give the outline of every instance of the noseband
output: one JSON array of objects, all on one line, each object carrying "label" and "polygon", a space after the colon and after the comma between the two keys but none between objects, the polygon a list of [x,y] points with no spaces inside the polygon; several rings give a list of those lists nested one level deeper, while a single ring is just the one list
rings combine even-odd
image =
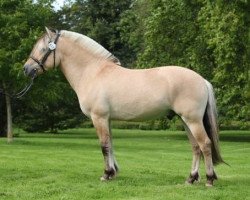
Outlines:
[{"label": "noseband", "polygon": [[50,41],[48,44],[48,48],[49,47],[46,53],[41,60],[39,60],[37,59],[32,56],[29,57],[36,62],[41,68],[43,71],[44,72],[46,71],[44,67],[44,65],[47,59],[51,53],[52,51],[54,54],[54,68],[55,66],[55,56],[56,44],[61,34],[59,33],[61,32],[56,30],[56,37],[54,41]]}]

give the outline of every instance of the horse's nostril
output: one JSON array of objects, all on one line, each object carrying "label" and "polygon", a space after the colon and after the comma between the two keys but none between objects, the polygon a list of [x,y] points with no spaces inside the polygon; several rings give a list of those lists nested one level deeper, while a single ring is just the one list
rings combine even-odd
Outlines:
[{"label": "horse's nostril", "polygon": [[29,67],[29,65],[24,65],[23,70],[26,75],[27,75]]}]

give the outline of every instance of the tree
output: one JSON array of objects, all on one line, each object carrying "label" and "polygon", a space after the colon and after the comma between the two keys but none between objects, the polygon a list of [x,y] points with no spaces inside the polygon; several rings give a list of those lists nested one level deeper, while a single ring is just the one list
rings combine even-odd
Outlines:
[{"label": "tree", "polygon": [[[143,48],[137,52],[138,57],[137,64],[138,68],[144,68],[163,65],[181,65],[193,69],[212,82],[216,89],[217,100],[221,123],[231,122],[235,120],[243,122],[249,121],[250,112],[249,105],[249,93],[247,93],[249,86],[249,51],[246,50],[249,46],[248,40],[249,34],[248,22],[249,24],[249,3],[243,0],[237,1],[203,1],[171,0],[167,1],[159,0],[147,3],[150,14],[146,17],[143,15],[137,17],[140,18],[143,16],[143,21],[144,33],[138,35],[142,35]],[[138,34],[135,31],[131,34]]]},{"label": "tree", "polygon": [[[36,34],[41,32],[41,27],[44,27],[44,23],[50,18],[51,12],[50,10],[41,6],[42,4],[51,1],[43,1],[42,3],[34,4],[28,0],[14,0],[10,1],[6,0],[1,0],[0,5],[0,30],[1,34],[0,41],[0,85],[5,95],[5,104],[1,103],[1,109],[5,109],[5,105],[7,112],[0,110],[3,116],[6,112],[7,118],[7,128],[8,138],[10,142],[12,139],[12,122],[11,105],[12,105],[10,96],[7,94],[12,94],[14,90],[17,91],[24,81],[24,77],[22,73],[22,61],[27,57],[29,48],[31,43],[34,42]],[[3,96],[0,100],[4,100]],[[20,83],[20,85],[16,83]]]},{"label": "tree", "polygon": [[[249,71],[250,67],[249,40],[250,32],[249,23],[250,15],[248,11],[250,6],[247,0],[218,1],[192,0],[156,0],[152,1],[136,0],[115,1],[109,0],[100,1],[84,0],[68,0],[66,5],[59,11],[54,11],[52,5],[53,0],[40,0],[35,3],[30,0],[0,0],[0,89],[4,88],[4,93],[12,93],[21,89],[29,79],[23,77],[22,66],[30,52],[35,42],[44,30],[44,25],[60,29],[66,29],[82,33],[94,39],[118,57],[122,62],[123,66],[135,66],[139,68],[145,68],[163,65],[180,65],[193,69],[212,82],[216,89],[217,99],[221,123],[231,122],[235,120],[243,122],[249,121],[250,111],[249,106],[250,96]],[[76,97],[60,72],[50,72],[36,79],[33,88],[25,97],[18,101],[13,101],[0,93],[0,134],[6,134],[7,123],[7,115],[12,107],[14,123],[29,131],[55,131],[62,128],[71,127],[81,122],[79,108]],[[12,116],[8,117],[10,124]]]},{"label": "tree", "polygon": [[7,135],[6,128],[6,107],[5,102],[4,95],[0,93],[0,112],[1,110],[0,115],[0,135],[1,137],[5,137],[7,136],[6,133]]},{"label": "tree", "polygon": [[[55,12],[52,6],[53,1],[49,0],[40,0],[33,4],[31,0],[13,1],[7,1],[1,1],[0,7],[1,11],[0,20],[2,34],[0,40],[0,69],[1,73],[0,78],[0,84],[5,85],[5,93],[13,94],[12,93],[21,89],[29,79],[25,78],[22,71],[22,67],[35,43],[44,31],[45,25],[53,27],[57,24]],[[16,125],[29,131],[45,131],[49,130],[53,132],[60,128],[67,128],[80,123],[80,111],[76,97],[69,87],[62,75],[54,72],[50,72],[40,77],[35,79],[32,90],[19,100],[11,100],[8,95],[1,97],[1,101],[4,97],[6,103],[1,103],[1,111],[3,119],[8,117],[8,127],[11,127],[12,120],[10,109],[14,110],[13,117]],[[5,120],[1,120],[1,130],[5,130],[6,124]],[[9,111],[6,117],[6,111]]]},{"label": "tree", "polygon": [[199,13],[198,20],[200,27],[200,35],[198,39],[202,45],[206,44],[207,57],[206,59],[209,64],[211,81],[214,83],[216,89],[217,99],[220,115],[223,123],[233,120],[239,120],[242,122],[250,121],[250,118],[245,116],[250,116],[249,101],[247,98],[247,89],[249,81],[249,57],[247,54],[247,43],[249,35],[249,30],[248,26],[249,18],[248,19],[249,4],[245,1],[232,1],[226,2],[222,1],[212,2],[208,1],[203,3],[203,6]]},{"label": "tree", "polygon": [[120,36],[121,40],[123,43],[124,47],[124,51],[122,57],[126,57],[126,63],[130,68],[135,67],[141,52],[145,49],[146,44],[144,42],[144,35],[146,31],[145,29],[146,25],[146,20],[145,20],[150,14],[151,3],[150,1],[138,0],[139,1],[135,1],[131,4],[130,9],[126,10],[121,14],[121,18],[118,25],[118,29],[120,32]]},{"label": "tree", "polygon": [[[76,96],[62,74],[59,70],[55,69],[55,70],[47,72],[42,76],[38,77],[32,89],[25,97],[22,101],[24,101],[23,107],[19,107],[18,111],[18,116],[15,120],[19,127],[29,132],[45,131],[49,131],[53,133],[56,133],[58,129],[63,129],[72,128],[80,124],[84,119],[79,107],[79,104]],[[29,101],[29,104],[26,104],[25,101]]]},{"label": "tree", "polygon": [[189,58],[188,60],[187,51],[188,49],[195,39],[197,35],[197,27],[195,22],[199,8],[197,5],[193,5],[190,1],[180,0],[171,0],[167,1],[158,0],[150,2],[152,3],[149,6],[150,11],[150,15],[145,18],[144,26],[145,24],[144,41],[144,48],[140,55],[138,59],[138,64],[137,64],[139,68],[146,68],[149,66],[174,65],[180,65],[190,67]]},{"label": "tree", "polygon": [[66,5],[62,10],[57,13],[58,19],[64,28],[81,33],[90,37],[95,40],[102,45],[120,59],[125,66],[127,65],[126,59],[127,51],[123,41],[121,39],[121,32],[119,28],[119,23],[123,13],[131,7],[132,0],[117,1],[109,0],[99,0],[95,1],[89,0],[77,0],[69,6]]}]

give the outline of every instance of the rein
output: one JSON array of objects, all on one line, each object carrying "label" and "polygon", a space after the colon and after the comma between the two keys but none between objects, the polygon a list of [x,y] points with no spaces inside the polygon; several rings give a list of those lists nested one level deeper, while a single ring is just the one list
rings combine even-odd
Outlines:
[{"label": "rein", "polygon": [[30,83],[23,88],[25,89],[23,89],[19,92],[15,94],[10,94],[3,91],[5,90],[0,88],[0,94],[2,94],[10,97],[11,98],[19,99],[20,98],[24,96],[29,90],[33,84],[34,80],[35,77],[32,77]]},{"label": "rein", "polygon": [[61,32],[56,30],[56,37],[54,41],[50,41],[48,45],[49,49],[48,47],[48,50],[41,60],[37,60],[39,59],[32,57],[34,56],[30,56],[31,59],[36,62],[43,71],[44,72],[46,71],[44,67],[44,65],[47,59],[52,52],[53,52],[54,56],[54,69],[55,67],[55,55],[56,45],[59,38],[61,34],[59,33]]},{"label": "rein", "polygon": [[[46,53],[40,61],[32,56],[29,57],[36,62],[43,71],[44,72],[46,71],[44,67],[44,65],[47,59],[52,52],[53,52],[54,56],[54,68],[55,66],[55,56],[56,44],[60,36],[60,31],[57,31],[56,29],[56,37],[54,41],[50,41],[48,45],[48,49]],[[6,92],[3,91],[5,90],[0,88],[0,94],[3,94],[9,96],[11,98],[15,98],[17,99],[23,97],[29,90],[33,84],[35,76],[34,75],[31,79],[30,83],[24,87],[21,91],[15,94],[10,94]]]}]

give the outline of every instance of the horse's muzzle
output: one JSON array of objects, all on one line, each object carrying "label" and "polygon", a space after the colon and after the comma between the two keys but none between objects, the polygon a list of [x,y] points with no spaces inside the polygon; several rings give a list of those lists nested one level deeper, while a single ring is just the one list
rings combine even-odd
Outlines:
[{"label": "horse's muzzle", "polygon": [[37,75],[38,69],[35,68],[28,64],[26,64],[25,66],[24,64],[23,71],[24,69],[24,73],[27,77],[28,76],[32,78],[35,78]]}]

